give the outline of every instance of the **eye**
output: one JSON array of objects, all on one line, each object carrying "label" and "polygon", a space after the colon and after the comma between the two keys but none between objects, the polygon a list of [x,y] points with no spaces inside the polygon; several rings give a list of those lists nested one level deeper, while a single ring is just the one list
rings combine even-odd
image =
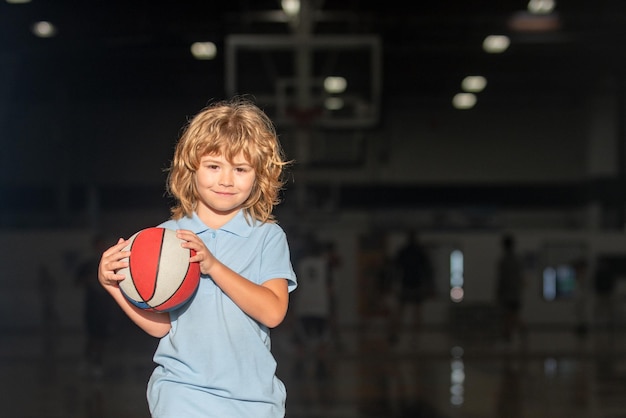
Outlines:
[{"label": "eye", "polygon": [[246,173],[251,170],[247,167],[236,167],[235,170],[236,172],[241,173]]}]

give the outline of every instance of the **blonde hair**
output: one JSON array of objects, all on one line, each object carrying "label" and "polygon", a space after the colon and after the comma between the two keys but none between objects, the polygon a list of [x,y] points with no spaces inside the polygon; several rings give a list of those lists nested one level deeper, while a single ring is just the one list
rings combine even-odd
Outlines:
[{"label": "blonde hair", "polygon": [[191,217],[196,208],[199,199],[194,178],[202,157],[208,155],[221,155],[232,162],[234,158],[241,153],[254,169],[256,178],[251,194],[242,206],[247,219],[251,218],[263,222],[275,222],[272,210],[280,202],[279,193],[284,185],[283,168],[290,163],[286,161],[273,123],[263,111],[248,99],[235,98],[228,101],[221,101],[210,105],[199,112],[186,126],[176,146],[173,159],[168,170],[167,191],[177,201],[171,209],[172,219],[179,219],[185,216]]}]

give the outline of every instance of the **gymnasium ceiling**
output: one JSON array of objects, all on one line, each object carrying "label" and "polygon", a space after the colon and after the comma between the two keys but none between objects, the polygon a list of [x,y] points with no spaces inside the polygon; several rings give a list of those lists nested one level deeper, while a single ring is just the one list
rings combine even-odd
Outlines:
[{"label": "gymnasium ceiling", "polygon": [[[375,35],[382,41],[383,95],[385,100],[407,100],[433,107],[450,107],[450,101],[464,75],[479,74],[486,76],[489,83],[478,99],[484,105],[503,106],[509,103],[566,105],[577,101],[583,93],[602,80],[622,80],[626,65],[626,0],[557,0],[555,12],[548,19],[552,26],[549,30],[536,30],[536,21],[523,20],[527,4],[526,0],[454,0],[406,2],[397,4],[376,0],[336,0],[323,2],[312,0],[317,11],[313,31],[316,35]],[[218,97],[224,95],[224,39],[231,34],[290,34],[289,26],[272,18],[279,9],[279,1],[230,0],[224,1],[189,0],[168,2],[147,0],[129,1],[116,0],[68,1],[33,0],[26,4],[0,4],[0,57],[12,82],[10,93],[15,100],[28,100],[62,93],[75,99],[109,98],[113,99]],[[217,59],[210,61],[195,61],[188,51],[193,41],[212,41],[218,46]],[[511,45],[504,54],[486,54],[482,49],[482,40],[489,34],[504,34],[510,37]],[[30,32],[30,25],[36,20],[48,20],[56,25],[59,33],[53,39],[37,39]],[[513,23],[527,25],[522,29],[515,29]],[[251,71],[263,71],[251,64]]]}]

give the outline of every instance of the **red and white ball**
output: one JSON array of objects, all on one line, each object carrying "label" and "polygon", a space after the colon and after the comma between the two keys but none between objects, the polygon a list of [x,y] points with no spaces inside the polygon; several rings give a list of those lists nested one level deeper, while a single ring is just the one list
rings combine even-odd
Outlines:
[{"label": "red and white ball", "polygon": [[125,279],[121,281],[119,285],[125,297],[136,306],[142,309],[159,312],[167,312],[179,307],[189,300],[195,293],[199,284],[200,276],[200,268],[198,263],[190,263],[189,259],[195,252],[191,250],[181,247],[182,240],[178,239],[174,230],[158,227],[150,227],[142,230],[131,236],[129,243],[124,250],[130,250],[129,266],[117,272],[125,275]]}]

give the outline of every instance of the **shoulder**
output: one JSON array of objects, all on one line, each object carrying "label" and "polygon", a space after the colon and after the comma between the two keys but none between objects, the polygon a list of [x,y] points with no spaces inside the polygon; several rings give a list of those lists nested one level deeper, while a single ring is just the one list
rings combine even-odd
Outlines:
[{"label": "shoulder", "polygon": [[287,238],[283,229],[278,225],[274,223],[256,223],[251,227],[249,238],[255,241],[263,243],[263,247],[286,246],[287,244]]},{"label": "shoulder", "polygon": [[276,234],[285,235],[285,233],[283,229],[279,224],[275,223],[263,223],[262,225],[267,229],[268,233]]},{"label": "shoulder", "polygon": [[251,233],[260,233],[271,236],[276,235],[286,235],[283,229],[279,224],[271,222],[265,222],[255,221],[251,224],[249,226]]},{"label": "shoulder", "polygon": [[203,231],[207,230],[207,228],[195,214],[191,217],[183,217],[176,219],[170,219],[163,222],[158,226],[161,227],[175,230],[178,229],[185,229],[190,230],[197,234]]},{"label": "shoulder", "polygon": [[175,220],[171,219],[163,222],[159,225],[158,226],[162,228],[173,229],[177,229],[178,227],[178,222]]}]

